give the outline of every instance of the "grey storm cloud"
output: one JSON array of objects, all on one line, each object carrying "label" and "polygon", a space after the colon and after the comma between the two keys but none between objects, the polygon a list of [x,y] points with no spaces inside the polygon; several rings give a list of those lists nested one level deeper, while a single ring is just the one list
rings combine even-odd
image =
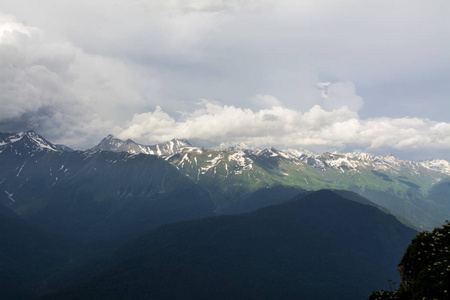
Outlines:
[{"label": "grey storm cloud", "polygon": [[160,142],[173,137],[207,140],[214,144],[240,142],[259,145],[318,146],[337,148],[416,150],[423,153],[437,149],[441,152],[450,149],[449,138],[450,48],[450,22],[446,14],[450,7],[449,1],[326,1],[227,1],[223,0],[169,1],[104,1],[5,0],[0,3],[0,130],[18,130],[33,129],[53,140],[78,148],[90,147],[109,132],[145,143]]},{"label": "grey storm cloud", "polygon": [[[87,54],[81,49],[70,44],[49,41],[43,31],[35,27],[26,26],[11,16],[0,15],[0,66],[2,70],[0,77],[2,83],[0,87],[1,102],[0,119],[3,124],[16,123],[26,129],[33,129],[48,135],[52,138],[58,138],[75,145],[88,141],[93,134],[98,140],[102,135],[102,131],[112,130],[115,121],[126,120],[143,102],[133,80],[135,76],[123,63],[111,58]],[[95,134],[100,131],[100,135]]]}]

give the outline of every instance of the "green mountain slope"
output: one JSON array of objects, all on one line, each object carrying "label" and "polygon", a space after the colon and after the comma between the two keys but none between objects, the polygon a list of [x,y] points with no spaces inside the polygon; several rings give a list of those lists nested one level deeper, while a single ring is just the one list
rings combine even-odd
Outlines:
[{"label": "green mountain slope", "polygon": [[248,194],[259,189],[281,185],[306,190],[316,190],[325,188],[349,190],[359,193],[374,202],[391,210],[397,214],[412,221],[417,227],[429,228],[441,223],[450,216],[450,208],[441,194],[433,193],[437,197],[430,199],[435,187],[449,177],[445,172],[433,169],[425,164],[407,161],[402,161],[391,156],[377,156],[364,153],[336,154],[326,153],[322,155],[305,154],[292,150],[280,151],[272,148],[264,150],[211,150],[189,147],[183,149],[177,154],[166,159],[201,186],[210,192],[219,208],[217,212],[237,211],[237,207],[244,206]]}]

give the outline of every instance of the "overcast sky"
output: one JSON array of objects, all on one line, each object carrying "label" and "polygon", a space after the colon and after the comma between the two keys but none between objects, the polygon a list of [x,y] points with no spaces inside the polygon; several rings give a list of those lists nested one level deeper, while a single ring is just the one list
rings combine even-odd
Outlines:
[{"label": "overcast sky", "polygon": [[34,130],[52,142],[63,143],[76,149],[91,148],[108,134],[146,144],[154,144],[174,138],[185,138],[200,146],[229,145],[244,143],[262,147],[303,148],[318,152],[359,150],[380,154],[392,153],[404,159],[450,158],[450,1],[399,0],[395,1],[306,0],[298,1],[268,0],[121,0],[38,0],[0,0],[0,132]]}]

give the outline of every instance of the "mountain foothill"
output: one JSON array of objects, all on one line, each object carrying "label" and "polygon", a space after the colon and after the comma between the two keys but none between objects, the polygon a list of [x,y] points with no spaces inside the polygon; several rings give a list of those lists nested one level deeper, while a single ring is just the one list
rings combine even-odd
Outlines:
[{"label": "mountain foothill", "polygon": [[[442,225],[450,214],[450,164],[442,160],[419,162],[401,160],[390,155],[380,156],[360,152],[315,154],[303,149],[259,149],[242,145],[226,148],[208,149],[194,146],[186,140],[176,139],[156,145],[143,145],[130,140],[124,141],[109,135],[93,148],[81,151],[54,144],[32,131],[0,134],[0,299],[307,299],[366,299],[373,291],[389,289],[389,282],[404,280],[404,273],[399,274],[397,268],[408,246],[419,231],[426,232]],[[408,264],[415,257],[408,251]]]}]

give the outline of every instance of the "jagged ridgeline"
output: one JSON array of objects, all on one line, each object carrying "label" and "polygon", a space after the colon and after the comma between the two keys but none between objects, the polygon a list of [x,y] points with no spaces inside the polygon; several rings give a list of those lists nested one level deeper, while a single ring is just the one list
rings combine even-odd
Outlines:
[{"label": "jagged ridgeline", "polygon": [[252,194],[257,190],[279,186],[294,188],[298,190],[316,190],[324,188],[351,190],[390,210],[399,216],[411,221],[416,227],[430,229],[442,223],[450,214],[450,206],[446,200],[450,194],[450,165],[447,161],[439,160],[423,162],[403,161],[392,156],[379,156],[361,152],[341,154],[337,153],[327,153],[319,155],[303,149],[297,150],[293,149],[279,150],[273,148],[261,149],[240,145],[224,149],[206,149],[191,146],[186,140],[175,140],[153,146],[140,145],[130,140],[124,142],[110,135],[93,149],[147,153],[151,152],[159,155],[174,165],[183,173],[210,193],[217,207],[216,213],[237,213],[250,210],[257,206],[247,204]]},{"label": "jagged ridgeline", "polygon": [[[129,140],[123,141],[110,135],[90,150],[76,153],[87,156],[100,151],[124,152],[131,154],[154,154],[170,163],[193,182],[209,193],[215,206],[214,213],[237,213],[288,200],[292,194],[288,192],[282,199],[267,199],[259,204],[252,195],[259,190],[281,186],[298,192],[326,188],[350,190],[358,193],[398,215],[408,220],[418,228],[430,229],[441,224],[450,214],[450,206],[447,200],[450,194],[450,164],[443,160],[423,162],[403,161],[391,156],[380,156],[363,153],[327,153],[318,155],[302,149],[298,150],[257,149],[245,146],[241,146],[224,149],[207,149],[195,147],[185,140],[175,140],[156,145],[142,145]],[[32,132],[13,134],[2,134],[0,150],[14,172],[6,174],[10,168],[5,168],[2,173],[3,179],[17,175],[26,157],[34,151],[57,152],[65,151],[61,146],[57,147]],[[1,183],[0,187],[5,191],[0,197],[9,206],[17,191]],[[62,174],[67,167],[59,170],[65,163],[60,159],[60,165],[52,168],[52,184],[68,175]],[[126,156],[118,156],[116,160],[111,157],[110,161],[118,162]],[[26,151],[20,149],[27,141]]]},{"label": "jagged ridgeline", "polygon": [[168,142],[155,145],[142,145],[135,142],[130,139],[123,141],[117,138],[110,134],[105,138],[97,145],[90,149],[94,151],[96,150],[105,151],[120,152],[139,153],[162,156],[171,155],[179,152],[183,148],[189,147],[193,146],[186,140],[174,139]]},{"label": "jagged ridgeline", "polygon": [[67,151],[54,147],[42,138],[30,132],[22,134],[17,134],[1,147],[0,162],[3,167],[0,172],[0,182],[1,190],[0,201],[22,217],[39,226],[54,232],[63,237],[84,245],[100,242],[119,243],[137,236],[147,230],[166,223],[212,215],[215,207],[208,192],[193,182],[169,163],[157,156],[124,152],[94,151]]},{"label": "jagged ridgeline", "polygon": [[[448,180],[448,169],[435,169],[437,162],[420,163],[400,160],[390,156],[378,156],[362,153],[314,155],[306,151],[266,149],[262,150],[240,149],[213,150],[194,148],[186,148],[177,154],[166,158],[201,186],[210,191],[217,201],[219,211],[234,212],[232,199],[238,201],[240,196],[250,191],[276,185],[291,186],[308,190],[317,190],[323,188],[341,189],[354,191],[406,218],[419,226],[430,228],[434,225],[442,223],[450,213],[438,199],[444,199],[450,192],[445,184]],[[438,197],[431,197],[437,184],[444,184]],[[447,162],[441,162],[445,167]]]}]

